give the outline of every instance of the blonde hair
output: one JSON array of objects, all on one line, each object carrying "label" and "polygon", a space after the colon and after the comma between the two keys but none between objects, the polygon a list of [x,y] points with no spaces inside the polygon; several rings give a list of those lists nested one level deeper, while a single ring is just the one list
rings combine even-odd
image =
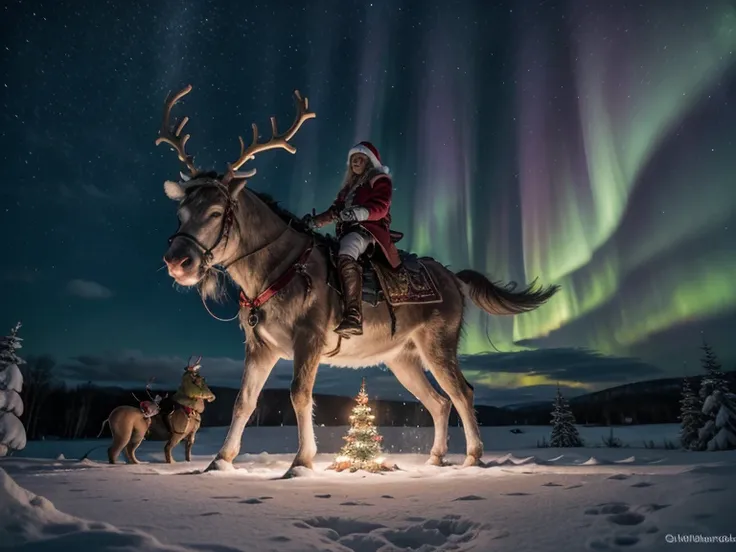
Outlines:
[{"label": "blonde hair", "polygon": [[352,168],[349,164],[342,180],[341,189],[345,188],[351,185],[356,179],[357,175],[353,172]]},{"label": "blonde hair", "polygon": [[[343,178],[341,186],[341,190],[354,184],[356,184],[362,180],[365,181],[376,175],[380,170],[373,167],[369,159],[367,159],[365,169],[361,175],[355,174],[352,169],[352,166],[349,162]],[[362,155],[367,158],[366,154],[358,153],[354,154],[355,155]]]}]

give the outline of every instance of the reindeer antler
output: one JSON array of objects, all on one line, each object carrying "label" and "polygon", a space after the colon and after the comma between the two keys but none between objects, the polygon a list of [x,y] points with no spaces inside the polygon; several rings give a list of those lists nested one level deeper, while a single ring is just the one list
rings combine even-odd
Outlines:
[{"label": "reindeer antler", "polygon": [[308,98],[302,98],[298,90],[293,92],[297,107],[297,113],[294,121],[290,128],[284,133],[280,134],[278,132],[276,117],[271,117],[272,137],[265,143],[258,143],[258,128],[256,124],[252,123],[253,137],[251,144],[246,149],[243,139],[239,137],[241,148],[240,157],[233,163],[228,165],[228,170],[223,180],[224,185],[234,178],[252,178],[256,173],[256,168],[243,172],[235,172],[246,162],[254,158],[256,154],[273,149],[282,149],[292,154],[296,153],[296,148],[288,143],[305,121],[316,117],[316,113],[308,111]]},{"label": "reindeer antler", "polygon": [[163,119],[159,135],[155,142],[156,146],[165,142],[171,146],[177,154],[180,161],[186,165],[192,175],[196,175],[198,171],[193,162],[193,156],[187,154],[185,148],[186,143],[190,137],[189,133],[181,137],[181,132],[189,120],[186,116],[172,128],[169,121],[172,108],[177,103],[187,94],[192,90],[192,85],[187,85],[186,87],[175,94],[169,94],[165,103]]},{"label": "reindeer antler", "polygon": [[146,387],[145,385],[145,390],[148,396],[151,400],[155,400],[151,394],[151,389],[152,385],[155,380],[155,377],[150,377],[147,382]]}]

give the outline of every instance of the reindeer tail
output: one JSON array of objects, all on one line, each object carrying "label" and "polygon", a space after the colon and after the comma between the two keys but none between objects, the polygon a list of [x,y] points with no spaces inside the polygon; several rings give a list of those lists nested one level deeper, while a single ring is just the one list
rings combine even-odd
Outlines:
[{"label": "reindeer tail", "polygon": [[102,424],[101,429],[96,438],[100,438],[104,430],[106,424],[110,425],[109,424],[109,418],[108,418],[104,420]]}]

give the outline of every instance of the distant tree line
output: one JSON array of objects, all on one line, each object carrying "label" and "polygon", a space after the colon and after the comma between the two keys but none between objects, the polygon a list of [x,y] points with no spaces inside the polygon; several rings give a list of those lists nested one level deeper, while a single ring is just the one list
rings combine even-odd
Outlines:
[{"label": "distant tree line", "polygon": [[[103,421],[116,406],[136,403],[133,394],[142,400],[146,396],[144,383],[137,389],[98,386],[89,382],[77,385],[66,384],[55,377],[56,361],[50,356],[27,357],[27,363],[22,366],[24,381],[22,395],[25,411],[21,419],[25,427],[28,439],[55,438],[73,439],[95,437]],[[680,418],[683,378],[670,378],[632,383],[569,399],[569,409],[578,424],[611,426],[633,424],[679,423]],[[511,408],[476,405],[479,423],[484,426],[517,425],[549,425],[551,404],[546,401]],[[416,401],[372,400],[371,405],[376,416],[376,425],[415,427],[432,425],[431,415]],[[295,418],[288,389],[265,389],[259,398],[256,410],[249,421],[249,425],[262,426],[296,425]],[[351,397],[316,394],[315,399],[315,424],[329,426],[347,425],[352,403]],[[203,427],[229,425],[238,389],[211,386],[218,399],[203,413]],[[732,389],[736,389],[736,372],[724,372],[722,380]],[[454,408],[449,419],[451,427],[461,425]],[[700,388],[701,375],[688,378],[689,385]],[[158,392],[175,392],[173,387]]]}]

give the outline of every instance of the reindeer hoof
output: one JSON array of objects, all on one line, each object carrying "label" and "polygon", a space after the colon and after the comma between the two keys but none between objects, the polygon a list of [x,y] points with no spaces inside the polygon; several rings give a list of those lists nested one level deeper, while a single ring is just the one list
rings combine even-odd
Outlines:
[{"label": "reindeer hoof", "polygon": [[483,462],[478,458],[469,454],[465,459],[462,465],[463,468],[470,467],[480,467],[484,466]]},{"label": "reindeer hoof", "polygon": [[292,466],[282,477],[282,479],[290,479],[302,477],[310,477],[314,475],[314,471],[311,467],[301,466]]},{"label": "reindeer hoof", "polygon": [[431,466],[444,466],[448,465],[448,463],[444,461],[443,457],[436,455],[431,455],[429,459],[427,460],[425,464]]},{"label": "reindeer hoof", "polygon": [[221,458],[215,458],[207,467],[204,471],[206,472],[219,471],[231,471],[236,470],[232,463],[225,460]]}]

